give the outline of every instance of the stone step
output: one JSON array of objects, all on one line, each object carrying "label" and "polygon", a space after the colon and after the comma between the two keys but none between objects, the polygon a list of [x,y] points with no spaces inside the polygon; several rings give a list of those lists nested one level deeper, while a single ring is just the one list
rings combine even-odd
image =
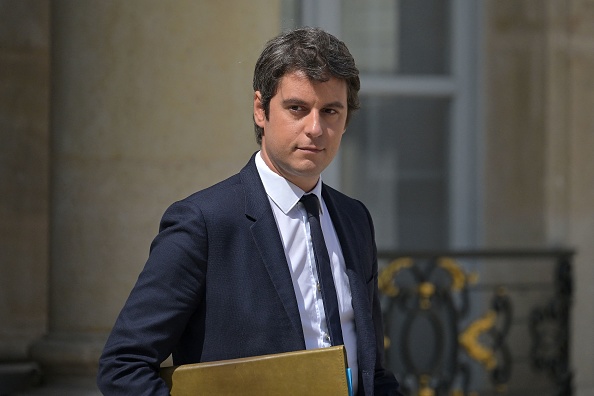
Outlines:
[{"label": "stone step", "polygon": [[38,364],[34,362],[7,362],[3,363],[0,363],[0,396],[8,396],[23,391],[40,383],[42,375],[41,370]]}]

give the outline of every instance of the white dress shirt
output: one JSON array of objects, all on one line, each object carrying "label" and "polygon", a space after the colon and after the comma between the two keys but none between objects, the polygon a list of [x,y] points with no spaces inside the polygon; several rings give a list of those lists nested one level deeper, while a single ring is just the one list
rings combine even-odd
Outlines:
[{"label": "white dress shirt", "polygon": [[[255,158],[257,168],[270,202],[280,234],[292,279],[299,310],[307,350],[331,346],[325,316],[322,297],[318,287],[318,277],[306,210],[300,200],[304,191],[270,169],[258,153]],[[341,247],[324,201],[321,195],[322,185],[321,178],[311,193],[317,195],[321,205],[320,221],[331,263],[332,271],[338,300],[343,338],[347,354],[348,364],[352,371],[353,386],[356,395],[358,375],[356,335],[349,282]]]}]

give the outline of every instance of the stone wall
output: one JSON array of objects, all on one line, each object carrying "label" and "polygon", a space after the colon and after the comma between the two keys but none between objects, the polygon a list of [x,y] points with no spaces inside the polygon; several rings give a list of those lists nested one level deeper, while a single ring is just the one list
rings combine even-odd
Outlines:
[{"label": "stone wall", "polygon": [[574,263],[574,303],[572,315],[571,362],[575,374],[574,383],[579,396],[594,395],[594,342],[591,336],[594,325],[594,245],[592,241],[594,234],[594,118],[594,2],[586,0],[488,0],[486,10],[486,105],[485,228],[485,245],[490,246],[564,246],[575,248],[577,253]]},{"label": "stone wall", "polygon": [[265,41],[280,31],[279,4],[268,1],[234,1],[216,2],[133,0],[126,1],[0,0],[0,218],[0,361],[32,359],[42,364],[45,374],[75,374],[94,378],[99,352],[147,256],[150,243],[157,232],[159,220],[167,205],[238,171],[257,148],[253,130],[251,81],[254,63]]},{"label": "stone wall", "polygon": [[569,197],[567,201],[569,207],[567,242],[570,246],[575,246],[578,252],[574,274],[575,280],[575,302],[573,315],[573,345],[571,351],[576,372],[577,396],[594,396],[594,341],[592,334],[594,326],[594,239],[594,74],[594,2],[590,0],[574,0],[568,3],[567,37],[567,50],[569,54],[567,86],[569,90],[567,108],[568,127],[555,132],[568,138],[568,154],[567,166]]},{"label": "stone wall", "polygon": [[[234,173],[242,167],[256,147],[253,135],[251,78],[255,61],[265,40],[278,32],[278,11],[273,4],[236,1],[227,2],[163,1],[90,1],[54,0],[52,4],[52,15],[51,222],[50,314],[48,335],[33,347],[33,356],[44,365],[46,371],[94,374],[98,355],[119,311],[147,257],[150,243],[156,233],[160,217],[169,204]],[[272,22],[267,24],[249,17],[253,7],[264,11]]]},{"label": "stone wall", "polygon": [[28,358],[28,345],[46,331],[48,278],[48,239],[49,119],[50,51],[49,6],[48,1],[30,0],[0,0],[0,362],[24,360]]}]

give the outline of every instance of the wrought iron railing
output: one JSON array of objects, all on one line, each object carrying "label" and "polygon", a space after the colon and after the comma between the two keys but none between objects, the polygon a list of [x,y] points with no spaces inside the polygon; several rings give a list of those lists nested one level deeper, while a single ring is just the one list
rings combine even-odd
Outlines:
[{"label": "wrought iron railing", "polygon": [[379,252],[380,266],[379,285],[382,296],[385,331],[386,363],[398,376],[406,395],[430,396],[541,395],[572,395],[572,373],[569,363],[569,321],[572,293],[571,265],[574,251],[565,249],[549,250],[496,250],[417,252]]}]

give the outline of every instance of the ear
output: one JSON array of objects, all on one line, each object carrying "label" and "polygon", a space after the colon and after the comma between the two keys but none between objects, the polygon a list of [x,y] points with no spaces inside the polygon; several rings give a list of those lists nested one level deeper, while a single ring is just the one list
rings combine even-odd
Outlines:
[{"label": "ear", "polygon": [[266,118],[265,111],[262,104],[260,91],[255,91],[254,94],[254,106],[253,110],[254,114],[254,120],[256,124],[257,125],[262,128],[264,128]]}]

